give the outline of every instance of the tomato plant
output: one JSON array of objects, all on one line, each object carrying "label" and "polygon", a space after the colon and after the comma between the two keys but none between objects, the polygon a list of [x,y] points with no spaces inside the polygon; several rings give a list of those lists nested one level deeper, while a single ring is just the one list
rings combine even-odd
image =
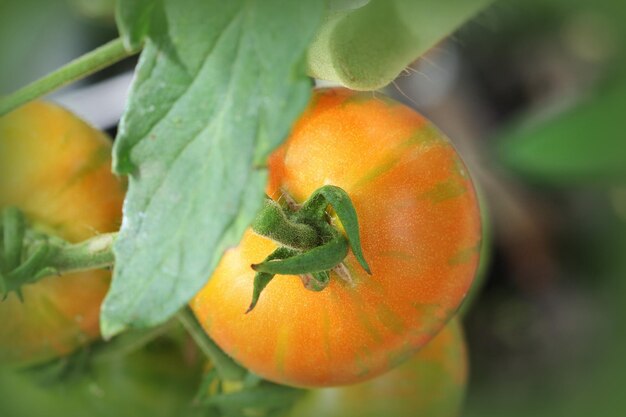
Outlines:
[{"label": "tomato plant", "polygon": [[0,405],[0,414],[4,416],[25,417],[46,417],[55,416],[78,417],[84,416],[101,417],[119,416],[123,417],[156,416],[165,417],[187,415],[199,381],[201,367],[199,357],[194,349],[185,349],[183,342],[168,336],[154,340],[141,349],[122,354],[86,358],[84,364],[74,365],[85,369],[77,370],[73,374],[44,377],[41,370],[22,372],[0,368],[0,394],[2,398]]},{"label": "tomato plant", "polygon": [[[22,209],[28,221],[36,230],[60,237],[71,242],[78,242],[98,234],[118,230],[121,219],[121,207],[124,194],[124,184],[110,172],[110,139],[63,108],[43,102],[32,102],[0,119],[0,208],[12,206]],[[0,327],[0,362],[25,364],[49,359],[55,356],[66,354],[99,336],[99,308],[109,287],[110,271],[92,270],[61,276],[52,276],[20,289],[23,301],[13,292],[0,303],[0,315],[4,324]]]},{"label": "tomato plant", "polygon": [[429,122],[409,108],[381,96],[340,89],[317,90],[310,106],[296,124],[290,137],[269,159],[270,177],[267,194],[275,200],[301,203],[321,186],[331,184],[345,189],[354,204],[359,220],[363,252],[371,267],[372,275],[367,275],[352,253],[344,260],[349,276],[341,278],[333,272],[328,288],[320,292],[307,291],[297,277],[280,276],[268,285],[254,310],[244,316],[253,289],[254,273],[249,266],[263,260],[277,247],[276,243],[251,231],[247,231],[238,247],[228,250],[205,288],[196,296],[191,305],[207,332],[225,351],[254,372],[272,381],[299,386],[325,386],[347,384],[373,377],[402,362],[430,340],[453,315],[469,288],[477,266],[480,246],[480,227],[479,212],[472,184],[466,169],[449,141]]},{"label": "tomato plant", "polygon": [[[626,3],[602,0],[580,6],[569,0],[524,0],[491,7],[492,0],[70,0],[0,1],[0,416],[99,415],[180,415],[186,411],[205,417],[275,417],[301,399],[293,416],[410,415],[459,415],[467,375],[464,347],[455,317],[466,322],[477,374],[463,416],[622,415],[624,376],[623,286],[626,207],[626,161],[621,114],[626,106]],[[421,115],[381,94],[411,102],[454,137],[491,209],[479,216],[473,184],[461,159],[444,135]],[[179,321],[196,344],[158,351],[162,333]],[[113,141],[58,106],[35,101],[42,96],[63,103],[98,127],[117,134]],[[197,347],[207,358],[188,361]],[[345,87],[314,91],[314,84]],[[104,16],[95,25],[88,13]],[[594,185],[580,193],[575,184]]]},{"label": "tomato plant", "polygon": [[[357,90],[373,90],[383,87],[391,82],[412,63],[416,56],[421,55],[445,36],[447,24],[456,21],[462,21],[489,4],[489,0],[448,0],[444,3],[437,1],[378,0],[354,1],[337,0],[332,2],[334,8],[325,21],[309,50],[309,62],[310,72],[318,78],[340,82],[347,87]],[[429,13],[423,13],[426,7]]]},{"label": "tomato plant", "polygon": [[387,373],[369,381],[345,387],[311,390],[296,405],[289,415],[295,417],[364,417],[385,415],[392,417],[424,416],[433,417],[454,417],[460,415],[468,373],[466,348],[459,320],[454,319],[427,345],[408,361]]},{"label": "tomato plant", "polygon": [[[457,323],[441,331],[457,312],[472,283],[479,259],[481,227],[473,184],[460,157],[446,137],[421,115],[389,98],[366,91],[385,86],[419,56],[491,1],[481,0],[419,3],[402,0],[309,0],[305,2],[189,0],[117,0],[114,8],[119,37],[6,96],[2,90],[7,79],[0,75],[0,319],[0,391],[11,400],[0,403],[0,414],[172,415],[191,403],[189,386],[200,388],[194,402],[200,415],[245,415],[281,413],[306,392],[298,388],[357,384],[395,369],[378,381],[394,391],[408,380],[425,396],[443,390],[449,406],[457,408],[465,378],[464,352]],[[114,142],[61,107],[32,100],[140,52],[123,110],[109,118],[117,134]],[[195,379],[203,366],[185,362],[177,355],[153,355],[154,337],[176,317],[212,364],[201,384]],[[64,364],[79,372],[45,387],[33,383],[29,377]],[[346,397],[333,409],[348,410],[352,391],[369,393],[368,384],[333,392]],[[312,76],[341,83],[360,92],[341,88],[314,90]],[[115,351],[118,342],[130,335],[131,349]],[[397,368],[423,348],[419,361]],[[416,404],[398,400],[398,413]],[[61,394],[71,399],[66,403],[57,401]],[[6,42],[0,36],[0,55]],[[429,386],[419,385],[427,375]]]}]

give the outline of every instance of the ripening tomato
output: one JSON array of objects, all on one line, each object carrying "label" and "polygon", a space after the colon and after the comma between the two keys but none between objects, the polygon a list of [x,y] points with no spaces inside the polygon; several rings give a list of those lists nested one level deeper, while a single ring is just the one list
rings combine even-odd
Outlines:
[{"label": "ripening tomato", "polygon": [[454,319],[427,345],[408,361],[387,373],[369,381],[345,387],[311,390],[296,405],[289,415],[295,417],[378,417],[382,416],[393,417],[455,417],[460,415],[468,375],[467,354],[463,335],[458,319]]},{"label": "ripening tomato", "polygon": [[[0,119],[0,210],[8,206],[18,206],[33,226],[72,242],[82,241],[99,233],[115,231],[120,226],[124,186],[111,172],[111,140],[69,112],[55,105],[34,101]],[[67,353],[99,336],[99,308],[110,282],[110,272],[102,270],[91,271],[47,278],[23,287],[23,302],[12,292],[5,301],[0,300],[0,363],[32,363]]]},{"label": "ripening tomato", "polygon": [[263,261],[276,247],[276,243],[248,230],[238,246],[227,251],[211,278],[191,303],[200,322],[220,347],[253,372],[275,382],[306,387],[350,384],[379,375],[410,357],[436,334],[453,315],[470,287],[478,263],[480,244],[480,217],[474,189],[465,167],[451,144],[433,125],[416,112],[392,100],[370,93],[359,93],[343,89],[316,90],[311,104],[294,127],[291,136],[269,159],[269,182],[266,193],[275,200],[290,198],[301,204],[319,187],[330,184],[340,187],[348,193],[357,211],[363,253],[373,272],[368,276],[351,253],[344,261],[350,274],[349,280],[332,273],[330,285],[320,293],[306,290],[297,276],[278,276],[266,287],[255,309],[244,315],[251,298],[254,274],[249,265]]}]

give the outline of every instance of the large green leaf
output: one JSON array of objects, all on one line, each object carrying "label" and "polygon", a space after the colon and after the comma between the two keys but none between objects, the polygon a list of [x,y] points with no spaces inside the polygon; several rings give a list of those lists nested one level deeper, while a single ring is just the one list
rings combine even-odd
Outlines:
[{"label": "large green leaf", "polygon": [[[129,189],[125,203],[123,224],[115,248],[116,264],[113,283],[102,309],[101,325],[104,336],[110,336],[128,327],[145,327],[163,322],[181,307],[204,285],[226,248],[236,243],[261,206],[267,174],[263,166],[267,155],[285,138],[293,121],[305,106],[310,96],[311,82],[305,76],[304,56],[306,49],[322,18],[324,4],[322,0],[299,2],[275,0],[254,1],[180,0],[163,0],[155,2],[121,1],[118,17],[132,34],[130,43],[138,42],[144,29],[147,36],[114,150],[114,168],[117,173],[129,175]],[[145,20],[145,10],[127,10],[135,7],[151,7],[150,20]],[[129,29],[135,23],[145,28],[136,32]]]},{"label": "large green leaf", "polygon": [[134,49],[140,46],[152,29],[152,33],[156,36],[160,34],[159,29],[151,26],[159,21],[153,18],[153,13],[156,13],[155,8],[160,7],[161,1],[147,0],[136,0],[133,2],[120,0],[116,4],[116,8],[117,26],[127,49]]},{"label": "large green leaf", "polygon": [[401,73],[413,61],[455,30],[493,0],[372,0],[368,2],[362,1],[334,1],[309,51],[309,70],[312,75],[321,79],[339,82],[353,89],[362,90],[373,90],[385,86]]},{"label": "large green leaf", "polygon": [[573,108],[546,122],[543,117],[535,122],[529,121],[522,127],[516,128],[504,136],[501,148],[501,156],[506,165],[523,174],[537,180],[555,183],[592,182],[605,182],[617,183],[626,181],[626,135],[624,135],[623,112],[626,107],[626,80],[596,93]]}]

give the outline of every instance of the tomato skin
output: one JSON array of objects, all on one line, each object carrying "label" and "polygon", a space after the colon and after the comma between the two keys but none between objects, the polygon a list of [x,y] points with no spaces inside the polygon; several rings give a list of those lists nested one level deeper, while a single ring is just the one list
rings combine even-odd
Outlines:
[{"label": "tomato skin", "polygon": [[345,260],[354,283],[344,282],[334,274],[328,287],[319,293],[306,290],[296,276],[277,276],[265,289],[255,309],[248,314],[244,314],[251,297],[254,274],[249,265],[261,261],[277,247],[273,242],[250,231],[246,232],[239,246],[226,252],[212,277],[190,304],[210,336],[228,353],[255,373],[275,382],[302,387],[316,387],[352,384],[378,375],[407,359],[434,336],[454,314],[470,286],[477,266],[480,243],[480,217],[473,186],[459,157],[447,139],[419,114],[401,104],[370,93],[358,93],[343,89],[316,90],[311,104],[296,124],[290,137],[269,159],[269,181],[267,194],[278,201],[284,191],[301,203],[319,187],[329,183],[343,188],[353,201],[359,220],[363,251],[373,273],[367,276],[351,253]]},{"label": "tomato skin", "polygon": [[398,417],[424,416],[429,417],[459,417],[464,397],[468,371],[466,346],[458,319],[453,319],[437,336],[411,359],[394,369],[374,379],[361,383],[344,387],[312,390],[291,410],[290,417],[377,417],[381,416]]},{"label": "tomato skin", "polygon": [[[32,102],[0,119],[0,208],[15,206],[21,209],[30,223],[36,227],[72,242],[77,242],[101,233],[119,230],[125,185],[111,173],[111,139],[66,110],[52,104],[41,102]],[[25,364],[42,361],[67,353],[99,336],[99,307],[110,283],[110,272],[101,269],[57,277],[50,277],[23,287],[24,303],[13,293],[0,303],[0,315],[4,324],[0,327],[0,363]]]}]

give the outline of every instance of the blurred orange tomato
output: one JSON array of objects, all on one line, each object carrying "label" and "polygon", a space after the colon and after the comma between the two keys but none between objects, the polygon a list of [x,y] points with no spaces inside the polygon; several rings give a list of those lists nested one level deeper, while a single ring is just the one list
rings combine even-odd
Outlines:
[{"label": "blurred orange tomato", "polygon": [[[35,227],[72,242],[84,240],[99,233],[115,231],[120,225],[125,186],[111,173],[111,142],[108,137],[64,109],[52,104],[41,102],[32,102],[0,118],[0,208],[15,206],[22,210],[30,223]],[[111,273],[102,269],[43,279],[23,288],[24,303],[13,293],[0,302],[0,363],[30,363],[42,361],[67,353],[99,336],[99,311],[102,300],[109,287]]]}]

